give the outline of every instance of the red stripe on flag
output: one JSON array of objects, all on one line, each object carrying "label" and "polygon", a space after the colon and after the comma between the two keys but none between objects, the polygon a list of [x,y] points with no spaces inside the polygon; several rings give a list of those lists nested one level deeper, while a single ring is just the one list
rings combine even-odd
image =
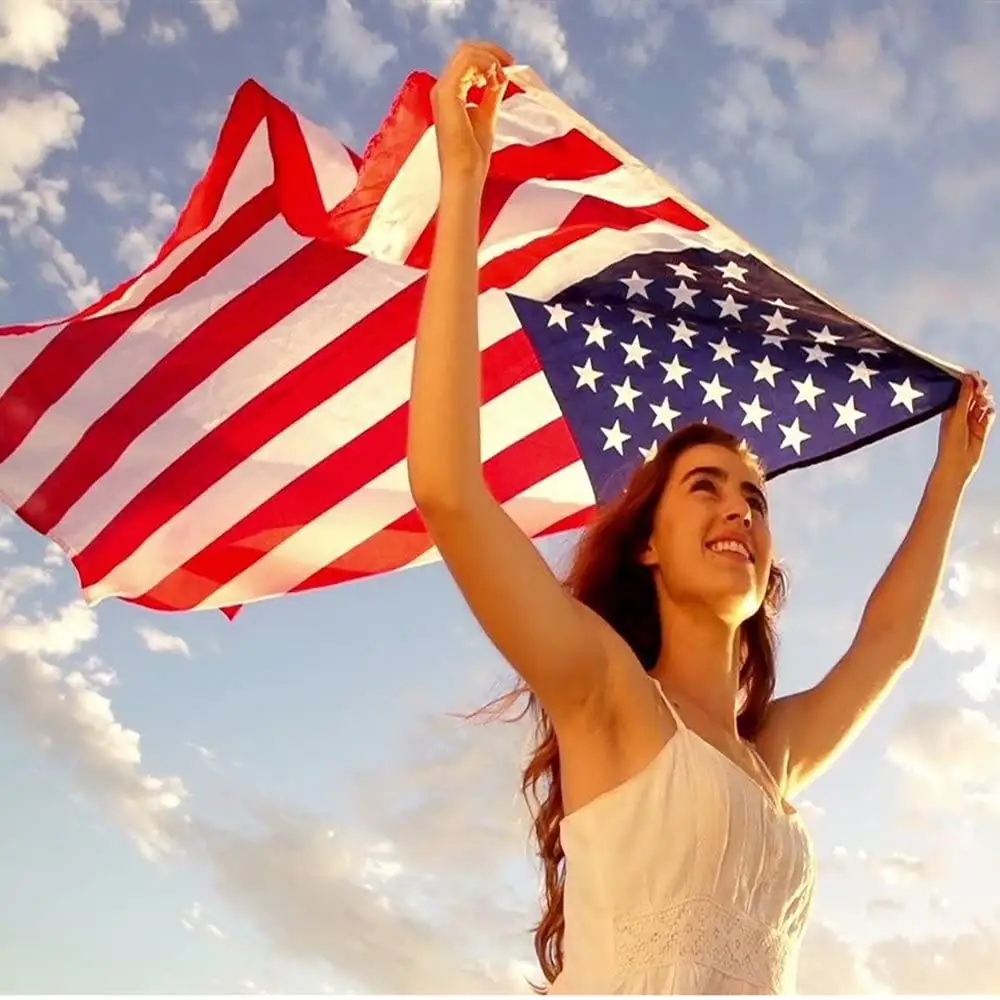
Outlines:
[{"label": "red stripe on flag", "polygon": [[361,261],[358,255],[321,241],[312,241],[222,306],[151,368],[89,428],[60,464],[16,513],[44,535],[53,529],[71,508],[115,463],[138,437],[239,352]]},{"label": "red stripe on flag", "polygon": [[608,229],[627,231],[643,224],[659,219],[691,231],[706,229],[708,224],[672,199],[641,207],[627,207],[615,204],[593,196],[584,196],[556,231],[540,237],[485,264],[480,271],[480,289],[507,288],[524,278],[548,257],[593,233]]},{"label": "red stripe on flag", "polygon": [[168,237],[158,258],[165,256],[177,245],[195,236],[210,225],[219,209],[227,187],[239,162],[257,129],[267,116],[268,109],[279,103],[254,80],[247,80],[237,90],[229,113],[223,124],[216,149],[202,178],[196,184],[172,232]]},{"label": "red stripe on flag", "polygon": [[405,81],[380,129],[375,133],[364,151],[355,188],[330,214],[326,234],[351,246],[363,238],[383,197],[432,122],[428,74],[414,74]]},{"label": "red stripe on flag", "polygon": [[[529,147],[521,145],[507,147],[493,154],[483,192],[480,216],[479,237],[482,241],[511,197],[523,184],[539,180],[580,181],[603,175],[621,166],[618,159],[578,131],[572,131]],[[407,265],[427,269],[430,265],[430,258],[436,231],[436,213],[417,241],[407,258]]]},{"label": "red stripe on flag", "polygon": [[269,188],[236,211],[214,234],[198,247],[137,307],[110,314],[70,322],[14,380],[0,398],[0,462],[5,461],[21,444],[43,415],[69,391],[75,383],[129,328],[144,312],[190,285],[244,243],[275,216],[276,206],[273,190]]},{"label": "red stripe on flag", "polygon": [[596,514],[597,508],[594,504],[571,513],[540,532],[537,537],[545,537],[585,527],[589,524]]},{"label": "red stripe on flag", "polygon": [[[192,609],[205,601],[220,586],[239,575],[295,533],[399,463],[405,456],[408,416],[408,401],[288,484],[148,592],[147,597],[178,610]],[[483,367],[492,373],[483,383],[484,401],[495,398],[539,370],[539,362],[527,337],[520,331],[491,346],[483,354]]]},{"label": "red stripe on flag", "polygon": [[413,319],[420,300],[423,282],[418,280],[278,380],[205,435],[133,497],[107,526],[73,560],[85,588],[99,582],[153,534],[225,475],[249,459],[261,447],[413,337]]},{"label": "red stripe on flag", "polygon": [[[501,503],[511,500],[527,489],[580,459],[579,451],[564,419],[559,418],[529,435],[484,463],[484,474],[496,500]],[[402,568],[428,551],[434,545],[417,510],[412,510],[294,588],[292,592],[300,592]]]}]

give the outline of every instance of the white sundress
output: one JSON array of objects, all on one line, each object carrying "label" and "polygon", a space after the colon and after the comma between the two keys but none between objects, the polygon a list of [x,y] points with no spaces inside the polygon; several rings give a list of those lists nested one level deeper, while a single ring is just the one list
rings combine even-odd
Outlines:
[{"label": "white sundress", "polygon": [[800,815],[783,810],[744,770],[686,726],[667,697],[663,698],[677,723],[677,732],[643,771],[563,819],[560,836],[566,857],[564,968],[552,986],[551,993],[726,994],[764,994],[794,992],[799,945],[811,905],[815,881],[815,855]]}]

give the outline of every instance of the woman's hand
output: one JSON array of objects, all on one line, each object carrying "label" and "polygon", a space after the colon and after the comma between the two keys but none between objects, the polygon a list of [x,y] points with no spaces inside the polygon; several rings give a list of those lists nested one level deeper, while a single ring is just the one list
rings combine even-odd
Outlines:
[{"label": "woman's hand", "polygon": [[[508,83],[503,68],[513,63],[512,57],[502,47],[486,42],[465,42],[459,46],[433,88],[431,96],[442,175],[445,180],[454,177],[482,182],[485,178],[494,139],[496,119]],[[476,86],[484,88],[479,105],[468,104],[469,91]]]},{"label": "woman's hand", "polygon": [[959,396],[955,405],[943,415],[940,429],[937,466],[963,485],[970,479],[980,463],[985,443],[994,419],[995,406],[986,381],[977,373],[964,375]]}]

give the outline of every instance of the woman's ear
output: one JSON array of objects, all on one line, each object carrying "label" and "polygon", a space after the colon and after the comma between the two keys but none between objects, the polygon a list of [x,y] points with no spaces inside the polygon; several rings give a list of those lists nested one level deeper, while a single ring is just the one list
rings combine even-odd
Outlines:
[{"label": "woman's ear", "polygon": [[652,539],[650,539],[646,544],[644,548],[641,552],[639,558],[640,564],[651,567],[657,564],[659,560]]}]

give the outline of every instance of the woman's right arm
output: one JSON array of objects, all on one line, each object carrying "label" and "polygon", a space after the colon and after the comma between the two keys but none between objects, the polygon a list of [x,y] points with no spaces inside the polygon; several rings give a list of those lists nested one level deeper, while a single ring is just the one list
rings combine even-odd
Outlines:
[{"label": "woman's right arm", "polygon": [[[493,122],[503,92],[502,67],[511,61],[505,52],[488,45],[468,45],[461,48],[437,84],[434,103],[442,172],[442,183],[435,242],[418,326],[409,417],[408,466],[412,494],[433,539],[472,611],[496,647],[523,678],[558,726],[601,700],[616,637],[608,626],[566,591],[536,549],[491,494],[483,474],[480,446],[480,377],[477,252],[481,193],[492,142]],[[486,96],[479,108],[465,108],[468,83],[487,76]],[[489,82],[490,66],[499,71],[499,80]]]}]

